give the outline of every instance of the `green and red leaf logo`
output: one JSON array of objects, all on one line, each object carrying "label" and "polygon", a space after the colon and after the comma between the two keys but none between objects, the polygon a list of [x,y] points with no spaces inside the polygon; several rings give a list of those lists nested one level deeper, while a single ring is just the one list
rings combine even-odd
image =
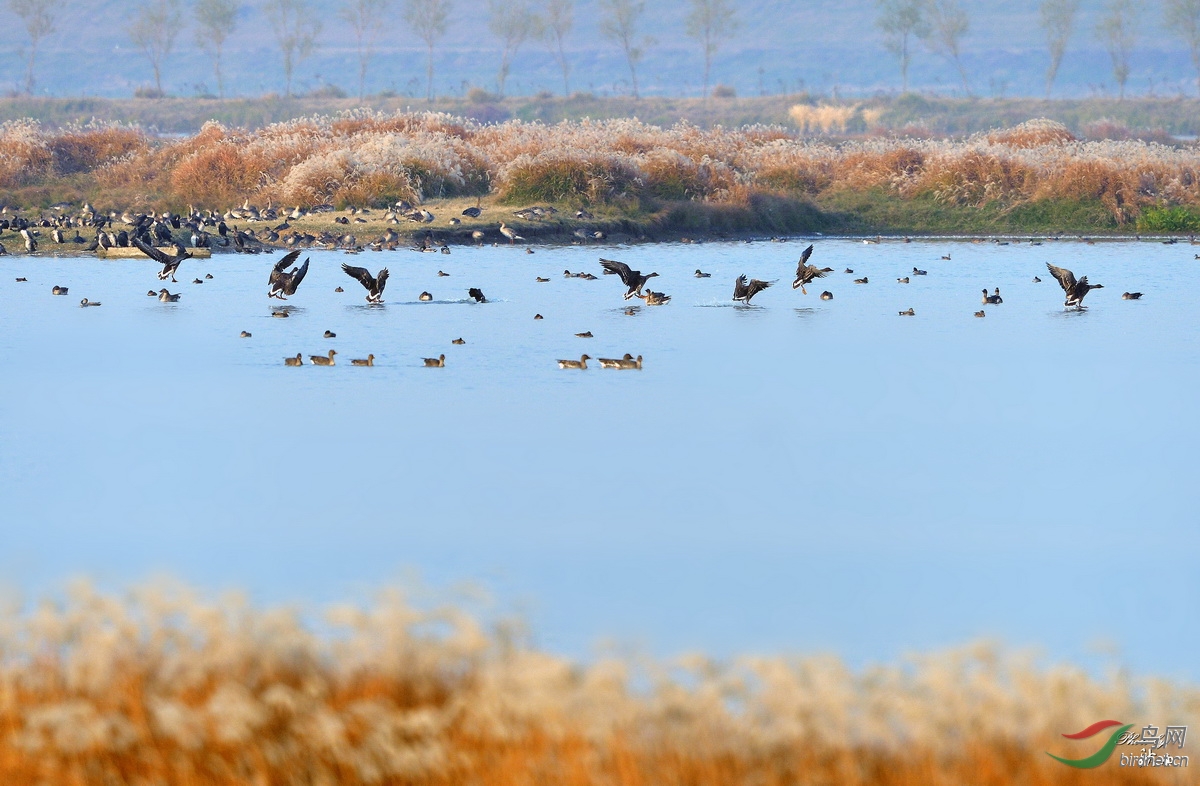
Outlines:
[{"label": "green and red leaf logo", "polygon": [[1103,746],[1092,755],[1078,759],[1070,759],[1057,756],[1048,752],[1046,753],[1052,758],[1068,766],[1080,769],[1089,769],[1097,767],[1106,762],[1111,756],[1115,749],[1122,734],[1129,730],[1134,724],[1123,724],[1119,721],[1113,720],[1101,720],[1078,732],[1071,734],[1062,734],[1065,738],[1074,740],[1087,739],[1109,728],[1118,727],[1109,737]]}]

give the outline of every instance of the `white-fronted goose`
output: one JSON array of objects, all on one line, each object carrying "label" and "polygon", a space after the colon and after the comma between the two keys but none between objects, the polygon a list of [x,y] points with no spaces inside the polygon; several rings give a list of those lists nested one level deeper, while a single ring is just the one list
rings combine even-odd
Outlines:
[{"label": "white-fronted goose", "polygon": [[335,366],[334,357],[337,353],[336,350],[330,349],[327,356],[315,355],[317,356],[310,356],[310,359],[313,365],[330,366]]},{"label": "white-fronted goose", "polygon": [[388,268],[382,268],[377,277],[373,277],[365,268],[352,266],[343,263],[341,267],[346,274],[360,282],[367,290],[366,302],[371,303],[383,303],[382,295],[389,273]]},{"label": "white-fronted goose", "polygon": [[289,266],[293,265],[301,253],[301,249],[296,249],[286,254],[274,265],[269,278],[269,297],[284,300],[287,296],[294,295],[298,287],[304,278],[309,268],[310,259],[306,258],[302,266],[286,271]]},{"label": "white-fronted goose", "polygon": [[807,284],[818,278],[826,277],[827,270],[815,268],[815,265],[808,265],[807,262],[814,250],[814,246],[811,243],[802,253],[797,266],[795,279],[792,285],[793,289],[800,288],[803,294],[807,295],[805,287]]},{"label": "white-fronted goose", "polygon": [[158,292],[158,297],[161,302],[176,302],[180,300],[181,294],[173,294],[164,288]]},{"label": "white-fronted goose", "polygon": [[733,301],[739,301],[749,304],[754,295],[763,290],[772,286],[771,282],[767,282],[756,279],[750,279],[748,283],[744,274],[738,277],[735,281],[735,287],[733,297]]},{"label": "white-fronted goose", "polygon": [[169,279],[174,283],[178,283],[175,275],[181,262],[192,257],[191,253],[185,250],[173,255],[168,254],[159,249],[144,242],[139,238],[135,237],[133,243],[143,254],[162,265],[162,270],[158,272],[157,277],[162,281]]},{"label": "white-fronted goose", "polygon": [[284,358],[285,365],[290,366],[299,366],[303,365],[301,353],[297,353],[296,357],[288,357]]},{"label": "white-fronted goose", "polygon": [[526,240],[512,229],[507,226],[503,221],[500,224],[499,230],[502,235],[509,240],[511,246],[516,240]]},{"label": "white-fronted goose", "polygon": [[373,362],[375,357],[373,354],[369,354],[367,358],[363,359],[352,359],[351,364],[355,366],[373,366]]},{"label": "white-fronted goose", "polygon": [[438,358],[423,358],[424,367],[445,367],[445,354],[440,354]]},{"label": "white-fronted goose", "polygon": [[1072,271],[1046,263],[1048,270],[1060,284],[1066,295],[1065,307],[1075,306],[1078,310],[1083,308],[1082,302],[1089,290],[1103,288],[1103,285],[1093,285],[1088,283],[1086,275],[1077,281]]},{"label": "white-fronted goose", "polygon": [[636,296],[641,298],[642,288],[650,279],[659,275],[655,272],[644,275],[639,271],[632,270],[627,264],[617,261],[600,258],[600,264],[607,273],[619,275],[622,281],[628,288],[624,296],[626,300]]}]

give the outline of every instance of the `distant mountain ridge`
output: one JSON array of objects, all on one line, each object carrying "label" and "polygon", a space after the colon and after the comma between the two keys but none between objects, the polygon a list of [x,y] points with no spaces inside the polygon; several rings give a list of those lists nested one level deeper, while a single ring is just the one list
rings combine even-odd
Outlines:
[{"label": "distant mountain ridge", "polygon": [[[879,8],[874,0],[758,1],[738,4],[739,28],[720,43],[713,65],[712,83],[731,86],[740,96],[808,91],[848,96],[900,90],[899,70],[876,24]],[[127,36],[134,12],[127,3],[75,0],[38,52],[37,95],[125,97],[154,81],[149,62]],[[961,45],[972,94],[983,96],[1042,95],[1048,58],[1036,0],[1003,3],[961,0],[972,24]],[[647,4],[640,30],[653,39],[638,70],[643,94],[692,97],[702,92],[700,46],[683,32],[688,0],[665,0]],[[495,91],[500,46],[487,28],[486,3],[457,0],[435,56],[435,92],[460,96],[473,87]],[[1196,76],[1183,41],[1164,28],[1162,2],[1148,2],[1140,14],[1127,95],[1196,95]],[[225,46],[226,95],[250,96],[284,91],[281,58],[270,26],[258,0],[245,6]],[[599,35],[599,0],[576,0],[574,28],[567,41],[572,68],[571,90],[618,96],[630,92],[628,67],[619,48]],[[1084,0],[1055,87],[1054,96],[1116,95],[1110,60],[1095,30],[1104,6],[1099,0]],[[296,68],[293,90],[301,92],[333,86],[351,95],[357,92],[358,63],[353,31],[336,13],[337,3],[315,3],[324,25],[316,52]],[[424,47],[402,23],[397,0],[383,20],[366,90],[424,97]],[[164,90],[177,96],[216,91],[211,61],[197,43],[198,32],[189,4],[173,55],[163,69]],[[527,42],[514,60],[506,91],[511,94],[564,91],[560,70],[543,43]],[[16,92],[23,84],[27,39],[18,19],[4,6],[0,14],[0,88]],[[962,94],[953,66],[917,43],[909,79],[915,91]]]}]

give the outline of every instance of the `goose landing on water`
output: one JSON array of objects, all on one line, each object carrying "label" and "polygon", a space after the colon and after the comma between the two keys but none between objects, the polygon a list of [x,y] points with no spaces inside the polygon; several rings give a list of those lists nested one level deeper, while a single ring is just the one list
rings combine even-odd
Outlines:
[{"label": "goose landing on water", "polygon": [[644,275],[639,271],[632,270],[627,264],[617,261],[600,258],[600,263],[606,273],[618,275],[628,288],[623,298],[628,300],[634,297],[642,297],[642,288],[648,283],[649,279],[659,275],[655,272]]},{"label": "goose landing on water", "polygon": [[351,266],[343,263],[341,267],[346,274],[360,282],[367,290],[366,302],[376,304],[383,302],[382,296],[389,274],[388,268],[382,268],[377,277],[373,277],[365,268]]},{"label": "goose landing on water", "polygon": [[815,265],[808,265],[807,262],[814,250],[814,246],[811,243],[802,253],[797,266],[795,279],[792,285],[793,289],[800,288],[803,294],[807,295],[805,286],[817,278],[821,278],[826,276],[826,270],[815,268]]},{"label": "goose landing on water", "polygon": [[1054,266],[1047,262],[1047,268],[1059,283],[1066,295],[1064,306],[1068,308],[1073,306],[1079,310],[1083,310],[1082,302],[1087,293],[1093,289],[1103,288],[1103,285],[1092,285],[1088,283],[1086,275],[1077,281],[1072,271]]},{"label": "goose landing on water", "polygon": [[133,244],[144,254],[155,261],[163,265],[163,269],[157,274],[158,279],[165,282],[168,278],[173,282],[177,283],[175,275],[181,262],[186,259],[192,258],[192,254],[182,249],[176,255],[169,255],[159,249],[145,243],[136,237]]},{"label": "goose landing on water", "polygon": [[739,301],[749,304],[751,300],[757,293],[770,287],[772,283],[763,281],[756,279],[750,279],[748,283],[744,274],[738,277],[735,281],[735,287],[733,297],[733,301]]},{"label": "goose landing on water", "polygon": [[269,278],[269,298],[286,299],[285,295],[289,296],[294,294],[307,273],[310,261],[307,257],[302,265],[289,271],[285,271],[289,266],[293,265],[302,251],[298,249],[285,254],[274,266]]}]

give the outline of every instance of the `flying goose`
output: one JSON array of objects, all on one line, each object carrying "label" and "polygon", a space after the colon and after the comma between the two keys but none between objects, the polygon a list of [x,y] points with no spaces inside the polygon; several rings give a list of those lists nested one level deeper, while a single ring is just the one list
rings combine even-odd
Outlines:
[{"label": "flying goose", "polygon": [[1072,271],[1046,263],[1048,270],[1056,279],[1066,294],[1065,307],[1074,306],[1082,311],[1082,301],[1088,292],[1093,289],[1103,288],[1103,285],[1093,285],[1088,283],[1086,275],[1077,281]]},{"label": "flying goose", "polygon": [[635,296],[642,297],[642,288],[651,278],[659,276],[656,272],[644,275],[639,271],[632,270],[627,264],[617,261],[600,258],[600,263],[607,274],[617,274],[628,288],[623,298],[627,300]]},{"label": "flying goose", "polygon": [[318,355],[309,357],[313,365],[330,366],[335,366],[334,357],[337,353],[336,350],[330,349],[327,356]]},{"label": "flying goose", "polygon": [[175,255],[168,254],[159,249],[144,242],[139,238],[134,237],[133,244],[146,256],[163,265],[163,269],[157,274],[159,280],[165,281],[169,278],[173,283],[178,283],[175,274],[181,262],[192,257],[191,253],[181,248]]},{"label": "flying goose", "polygon": [[817,278],[821,278],[826,276],[826,271],[807,264],[808,259],[811,257],[814,247],[811,243],[802,253],[796,271],[796,276],[792,286],[793,289],[800,288],[803,294],[807,294],[805,287],[806,284],[810,283]]},{"label": "flying goose", "polygon": [[557,362],[560,369],[577,369],[586,370],[587,366],[586,361],[591,358],[588,354],[582,354],[580,360],[559,359]]},{"label": "flying goose", "polygon": [[749,304],[754,295],[763,290],[771,286],[771,282],[766,282],[756,279],[751,279],[748,284],[744,274],[736,278],[733,299],[735,301],[740,301]]},{"label": "flying goose", "polygon": [[351,277],[357,279],[368,291],[366,298],[367,303],[383,303],[382,295],[389,273],[388,268],[382,268],[377,277],[373,277],[365,268],[352,266],[343,263],[341,267],[344,272]]},{"label": "flying goose", "polygon": [[294,267],[291,271],[285,272],[287,268],[295,263],[301,253],[301,249],[296,249],[286,254],[274,265],[269,278],[270,287],[269,292],[269,297],[285,300],[285,295],[294,295],[298,287],[308,271],[310,259],[306,258],[303,264],[298,268]]}]

